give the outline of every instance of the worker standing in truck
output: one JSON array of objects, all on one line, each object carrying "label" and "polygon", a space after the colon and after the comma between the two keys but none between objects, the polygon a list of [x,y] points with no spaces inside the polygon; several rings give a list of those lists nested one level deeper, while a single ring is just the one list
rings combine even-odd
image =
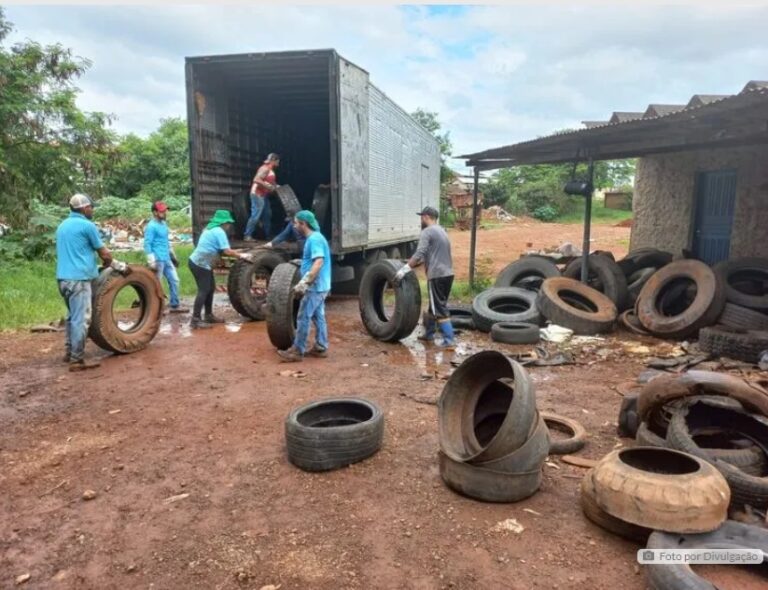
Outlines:
[{"label": "worker standing in truck", "polygon": [[266,239],[270,240],[272,236],[271,231],[271,209],[269,199],[269,195],[277,189],[275,168],[279,167],[280,161],[279,155],[275,153],[270,153],[255,175],[250,189],[251,211],[244,234],[244,241],[255,241],[254,232],[260,220],[263,226]]},{"label": "worker standing in truck", "polygon": [[418,339],[430,342],[434,341],[438,327],[443,337],[442,347],[451,348],[455,346],[454,333],[448,308],[448,301],[454,278],[450,242],[446,232],[438,223],[439,213],[434,207],[425,207],[418,214],[421,218],[421,236],[415,253],[395,275],[395,283],[400,281],[415,267],[424,264],[427,273],[428,285],[429,305],[424,324],[425,331]]}]

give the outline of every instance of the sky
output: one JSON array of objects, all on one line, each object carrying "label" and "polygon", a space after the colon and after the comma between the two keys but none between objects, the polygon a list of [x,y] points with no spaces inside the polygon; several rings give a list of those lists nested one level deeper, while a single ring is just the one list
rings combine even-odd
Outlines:
[{"label": "sky", "polygon": [[[9,43],[27,38],[43,43],[60,43],[94,63],[79,83],[81,108],[115,114],[115,130],[146,135],[156,128],[161,117],[185,117],[184,56],[304,49],[332,48],[370,73],[371,81],[409,112],[419,107],[437,112],[444,128],[450,131],[455,156],[535,138],[561,129],[579,127],[582,120],[607,120],[613,111],[644,111],[649,103],[685,104],[693,94],[736,94],[750,79],[768,80],[768,5],[735,1],[709,6],[700,2],[665,5],[655,3],[517,3],[506,6],[269,5],[47,6],[6,5],[6,17],[17,27]],[[449,163],[461,169],[461,159]]]}]

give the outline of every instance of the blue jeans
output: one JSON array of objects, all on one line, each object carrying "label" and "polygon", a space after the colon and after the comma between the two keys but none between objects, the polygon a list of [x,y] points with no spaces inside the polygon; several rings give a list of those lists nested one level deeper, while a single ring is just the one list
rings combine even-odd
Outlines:
[{"label": "blue jeans", "polygon": [[300,303],[297,319],[297,329],[294,341],[294,347],[303,355],[306,351],[306,345],[309,334],[310,326],[310,322],[313,321],[316,329],[316,345],[320,348],[328,350],[328,335],[324,304],[329,291],[318,292],[310,290],[305,293]]},{"label": "blue jeans", "polygon": [[169,290],[170,307],[175,308],[179,307],[179,288],[180,280],[176,269],[171,261],[159,261],[158,259],[156,273],[158,279],[162,284],[162,279],[164,276],[168,284]]},{"label": "blue jeans", "polygon": [[250,193],[251,207],[251,214],[246,226],[244,237],[255,237],[253,234],[260,219],[263,226],[266,239],[270,239],[271,209],[268,196],[264,197],[259,196],[254,193]]},{"label": "blue jeans", "polygon": [[65,350],[71,362],[77,362],[83,360],[87,335],[91,320],[92,310],[92,291],[91,282],[87,280],[58,280],[59,291],[67,306]]}]

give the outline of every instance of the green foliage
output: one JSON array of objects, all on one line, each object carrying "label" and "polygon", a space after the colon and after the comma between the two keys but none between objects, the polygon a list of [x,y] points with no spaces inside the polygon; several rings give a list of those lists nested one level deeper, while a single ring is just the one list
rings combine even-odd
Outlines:
[{"label": "green foliage", "polygon": [[553,207],[549,205],[545,205],[537,208],[531,213],[534,218],[544,222],[550,222],[555,220],[558,215],[558,211]]},{"label": "green foliage", "polygon": [[504,210],[510,214],[515,216],[519,216],[526,215],[528,211],[525,203],[516,196],[510,196],[503,206]]},{"label": "green foliage", "polygon": [[510,198],[506,190],[498,183],[489,183],[482,187],[483,201],[483,207],[486,208],[493,206],[503,206]]}]

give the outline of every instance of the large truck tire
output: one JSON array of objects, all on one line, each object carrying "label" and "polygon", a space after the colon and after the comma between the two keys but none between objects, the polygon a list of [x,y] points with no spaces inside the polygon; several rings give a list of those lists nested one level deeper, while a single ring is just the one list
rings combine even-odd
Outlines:
[{"label": "large truck tire", "polygon": [[546,258],[538,256],[525,256],[507,265],[499,274],[495,282],[494,287],[521,287],[528,283],[519,284],[523,281],[534,278],[543,280],[547,278],[560,276],[560,271],[556,265],[550,260]]},{"label": "large truck tire", "polygon": [[585,335],[591,335],[610,331],[613,327],[617,316],[617,308],[613,301],[605,295],[586,285],[577,280],[563,277],[545,279],[537,300],[537,307],[545,318],[555,324],[572,329],[576,334]]},{"label": "large truck tire", "polygon": [[[421,295],[419,282],[413,272],[406,274],[398,285],[394,285],[395,274],[403,266],[403,262],[385,259],[370,265],[363,275],[360,286],[359,307],[362,321],[369,334],[376,339],[385,342],[396,342],[411,334],[417,326],[421,312]],[[384,294],[387,286],[392,286],[394,297],[394,309],[388,318],[385,308]]]},{"label": "large truck tire", "polygon": [[[628,296],[627,279],[618,264],[606,255],[593,254],[588,257],[588,286],[604,294],[614,302],[619,313],[627,308]],[[580,280],[581,276],[581,268],[583,257],[578,257],[568,264],[563,272],[563,276],[571,279]]]},{"label": "large truck tire", "polygon": [[472,311],[474,323],[477,329],[486,332],[490,332],[493,325],[499,322],[537,324],[541,324],[541,316],[536,305],[536,292],[516,287],[493,287],[482,292],[473,298]]},{"label": "large truck tire", "polygon": [[[108,351],[119,354],[127,354],[141,350],[149,344],[159,331],[163,311],[164,297],[162,287],[154,272],[146,267],[138,265],[129,265],[131,272],[125,275],[119,273],[109,268],[103,271],[93,284],[92,305],[92,318],[89,330],[89,336],[98,346]],[[113,311],[113,306],[118,294],[125,288],[133,288],[138,296],[140,315],[137,321],[129,328],[125,330],[120,327]]]},{"label": "large truck tire", "polygon": [[232,211],[235,219],[234,230],[235,235],[239,238],[245,238],[244,234],[250,214],[250,197],[249,192],[239,192],[233,196],[232,203]]},{"label": "large truck tire", "polygon": [[618,265],[627,278],[638,271],[645,268],[653,268],[657,270],[665,266],[673,261],[673,254],[650,247],[646,248],[641,248],[631,251],[622,259],[617,262]]},{"label": "large truck tire", "polygon": [[633,541],[644,544],[653,530],[627,522],[626,522],[607,513],[599,506],[595,497],[594,485],[592,482],[592,472],[590,471],[582,478],[581,489],[581,507],[584,514],[589,520],[598,526],[612,533]]},{"label": "large truck tire", "polygon": [[267,330],[271,343],[279,350],[288,349],[294,341],[296,330],[296,321],[300,300],[296,295],[293,289],[300,279],[300,269],[296,261],[279,264],[273,271],[269,283],[266,303],[267,311]]},{"label": "large truck tire", "polygon": [[699,336],[699,346],[701,350],[717,357],[726,357],[750,363],[757,364],[763,351],[768,350],[768,331],[759,331],[739,332],[717,327],[708,327],[701,330]]},{"label": "large truck tire", "polygon": [[717,321],[720,324],[728,328],[745,331],[754,330],[768,330],[768,313],[764,313],[731,303],[726,303],[722,313]]},{"label": "large truck tire", "polygon": [[755,310],[768,310],[768,258],[750,257],[726,261],[717,264],[714,268],[725,287],[725,295],[728,302]]},{"label": "large truck tire", "polygon": [[[266,304],[269,281],[272,273],[278,265],[287,262],[286,254],[278,250],[260,249],[252,252],[252,259],[248,261],[238,259],[232,265],[229,272],[227,289],[231,305],[239,314],[254,320],[264,320],[266,316]],[[253,286],[254,279],[264,281],[263,287]]]}]

